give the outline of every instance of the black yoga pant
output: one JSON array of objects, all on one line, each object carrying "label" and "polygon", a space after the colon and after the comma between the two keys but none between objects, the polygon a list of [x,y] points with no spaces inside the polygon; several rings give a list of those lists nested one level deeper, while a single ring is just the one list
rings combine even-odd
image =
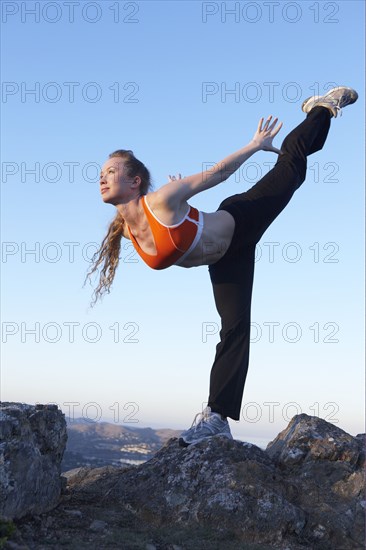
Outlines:
[{"label": "black yoga pant", "polygon": [[322,149],[329,130],[331,114],[329,110],[323,107],[317,107],[312,109],[303,122],[299,125],[285,138],[281,148],[282,153],[273,169],[248,191],[229,197],[221,203],[218,209],[228,211],[235,219],[235,228],[231,244],[225,255],[216,263],[209,266],[209,270],[216,306],[221,319],[220,341],[216,348],[216,354],[210,377],[210,390],[208,404],[212,410],[235,420],[239,420],[244,387],[248,368],[250,340],[250,313],[254,271],[255,247],[266,230],[288,203],[295,191],[305,180],[307,161],[307,156]]}]

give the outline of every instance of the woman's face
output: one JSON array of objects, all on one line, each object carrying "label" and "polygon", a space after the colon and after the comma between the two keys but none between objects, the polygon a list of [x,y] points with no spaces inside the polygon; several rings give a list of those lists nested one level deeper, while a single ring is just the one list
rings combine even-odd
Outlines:
[{"label": "woman's face", "polygon": [[100,176],[100,190],[103,202],[115,205],[127,202],[136,196],[136,189],[138,193],[138,189],[140,180],[139,176],[133,177],[128,177],[125,173],[124,161],[122,158],[114,157],[107,160],[103,166]]}]

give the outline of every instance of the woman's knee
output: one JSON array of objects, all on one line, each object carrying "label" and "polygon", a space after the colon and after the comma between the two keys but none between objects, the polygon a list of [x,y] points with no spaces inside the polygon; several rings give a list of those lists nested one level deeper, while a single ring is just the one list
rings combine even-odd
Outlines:
[{"label": "woman's knee", "polygon": [[297,157],[287,153],[282,154],[275,165],[281,168],[282,173],[281,178],[282,182],[290,182],[296,189],[305,181],[306,177],[307,165],[307,160],[305,156],[305,158]]}]

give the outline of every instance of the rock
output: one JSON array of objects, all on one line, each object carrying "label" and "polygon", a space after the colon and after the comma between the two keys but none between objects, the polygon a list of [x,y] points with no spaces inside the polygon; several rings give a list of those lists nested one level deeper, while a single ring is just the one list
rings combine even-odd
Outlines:
[{"label": "rock", "polygon": [[[115,541],[129,540],[132,547],[184,550],[186,540],[189,548],[233,548],[294,550],[359,550],[364,546],[364,518],[366,502],[363,494],[365,454],[363,435],[354,437],[324,420],[302,414],[294,417],[288,426],[264,451],[254,445],[221,437],[214,437],[190,447],[181,448],[173,437],[146,463],[136,466],[90,468],[84,467],[63,473],[68,485],[56,509],[18,524],[20,540],[33,548],[41,547],[46,533],[48,540],[53,540],[55,550],[59,550],[71,541],[78,548],[90,547],[91,539],[95,548],[114,547]],[[8,438],[14,437],[14,429],[6,426]]]},{"label": "rock", "polygon": [[103,521],[99,520],[94,520],[89,527],[89,529],[95,532],[104,531],[107,526],[107,523]]},{"label": "rock", "polygon": [[325,460],[335,462],[339,461],[353,465],[357,463],[360,453],[360,448],[359,441],[339,428],[317,417],[311,417],[305,414],[301,414],[294,417],[286,429],[277,436],[274,441],[269,443],[266,450],[269,456],[277,463],[284,466],[292,464],[321,460]]},{"label": "rock", "polygon": [[179,447],[177,439],[172,439],[149,461],[139,466],[122,469],[113,468],[81,469],[68,476],[70,490],[82,500],[93,496],[117,509],[130,511],[142,522],[156,529],[168,526],[185,527],[191,532],[200,527],[248,544],[260,544],[278,548],[302,548],[351,550],[361,548],[364,540],[364,500],[362,493],[364,484],[362,439],[354,437],[321,419],[298,414],[265,451],[253,445],[220,437],[216,437],[184,449]]},{"label": "rock", "polygon": [[364,513],[363,506],[364,498],[363,489],[365,482],[364,468],[365,462],[364,441],[362,437],[353,437],[337,427],[319,418],[301,414],[293,418],[287,428],[276,437],[274,441],[268,444],[266,451],[279,468],[287,483],[294,490],[292,501],[307,513],[307,522],[302,535],[313,544],[322,544],[322,548],[338,548],[344,550],[356,548],[364,542]]},{"label": "rock", "polygon": [[[183,450],[175,439],[171,440],[154,458],[140,466],[119,471],[110,469],[102,484],[102,467],[97,476],[93,470],[83,469],[82,485],[74,485],[73,490],[79,492],[79,498],[85,498],[85,493],[124,508],[128,505],[129,509],[143,521],[155,527],[170,525],[192,527],[203,526],[209,529],[220,529],[222,535],[226,533],[243,541],[259,542],[280,541],[287,536],[295,536],[301,532],[305,523],[305,513],[287,498],[282,477],[278,475],[272,461],[260,448],[217,437]],[[79,471],[78,478],[82,479]]]},{"label": "rock", "polygon": [[82,517],[82,512],[79,510],[65,510],[65,513],[73,517],[83,518]]},{"label": "rock", "polygon": [[38,405],[34,406],[16,403],[1,403],[0,410],[0,490],[2,497],[0,504],[0,517],[5,520],[20,518],[28,514],[38,514],[49,510],[58,504],[62,485],[60,474],[60,466],[66,443],[66,424],[64,416],[56,405]]},{"label": "rock", "polygon": [[293,505],[286,497],[281,477],[276,476],[275,467],[264,451],[254,446],[248,447],[240,442],[217,437],[185,449],[178,448],[177,440],[172,441],[151,460],[142,467],[127,471],[111,491],[110,496],[129,503],[143,519],[160,526],[167,522],[182,524],[203,525],[208,528],[220,528],[227,532],[234,533],[240,538],[245,534],[246,540],[254,542],[260,541],[265,542],[282,539],[283,535],[300,532],[305,523],[305,515],[301,509]]},{"label": "rock", "polygon": [[29,547],[27,546],[21,545],[15,542],[9,541],[7,541],[6,544],[6,550],[29,550]]}]

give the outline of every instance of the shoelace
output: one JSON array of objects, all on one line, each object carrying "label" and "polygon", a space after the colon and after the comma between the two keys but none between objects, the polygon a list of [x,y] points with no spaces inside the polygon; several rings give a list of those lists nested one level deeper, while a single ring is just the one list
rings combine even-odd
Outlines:
[{"label": "shoelace", "polygon": [[342,109],[339,105],[340,100],[338,100],[338,104],[333,107],[335,108],[337,112],[337,116],[340,115],[338,116],[342,116]]},{"label": "shoelace", "polygon": [[350,101],[350,94],[346,93],[348,94],[343,95],[340,99],[334,99],[334,107],[338,115],[342,116],[342,109],[344,105],[348,105],[348,101]]},{"label": "shoelace", "polygon": [[[336,112],[336,116],[342,116],[342,108],[340,105],[340,99],[334,99],[332,98],[331,100],[333,104],[333,108],[334,108]],[[314,105],[316,105],[316,103],[321,103],[323,98],[320,96],[319,95],[315,101],[314,100]]]},{"label": "shoelace", "polygon": [[198,427],[202,422],[206,422],[209,420],[211,412],[211,408],[207,406],[203,411],[204,412],[197,413],[194,418],[192,423],[191,428],[195,428],[196,431]]},{"label": "shoelace", "polygon": [[[345,95],[338,99],[337,99],[332,100],[335,102],[334,107],[338,115],[342,116],[342,110],[343,106],[348,104],[348,101],[350,98],[348,93],[345,94]],[[343,98],[343,103],[342,101]]]}]

